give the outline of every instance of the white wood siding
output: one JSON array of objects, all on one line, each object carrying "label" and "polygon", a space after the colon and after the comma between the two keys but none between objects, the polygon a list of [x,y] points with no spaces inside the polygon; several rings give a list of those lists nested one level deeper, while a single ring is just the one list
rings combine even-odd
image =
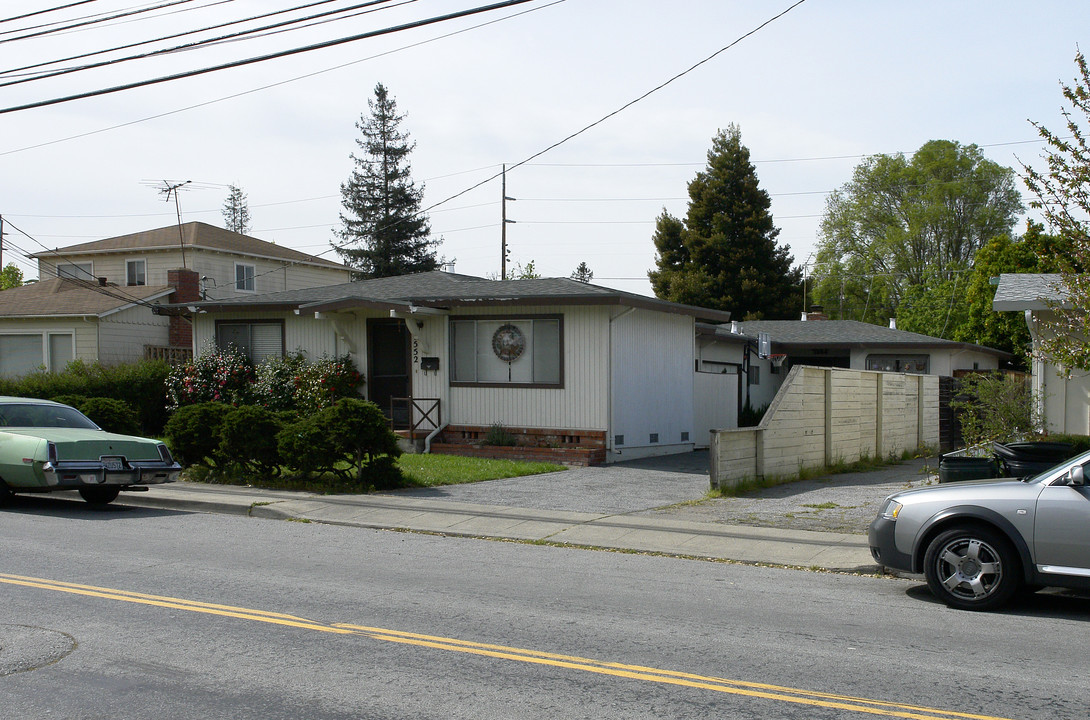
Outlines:
[{"label": "white wood siding", "polygon": [[[693,317],[641,310],[620,313],[611,323],[612,424],[608,439],[612,453],[624,456],[676,452],[679,446],[693,447],[694,438],[694,322]],[[619,435],[624,435],[624,444],[615,443]],[[657,443],[651,436],[657,434]]]},{"label": "white wood siding", "polygon": [[140,306],[126,309],[100,319],[98,323],[98,360],[104,365],[135,362],[144,358],[144,345],[165,346],[169,344],[169,317],[155,315],[147,308]]},{"label": "white wood siding", "polygon": [[[98,357],[98,323],[93,320],[85,323],[82,319],[62,318],[28,318],[26,319],[0,319],[0,334],[33,335],[43,339],[43,362],[48,362],[48,343],[45,336],[49,334],[72,334],[74,347],[74,358],[93,363]],[[11,376],[11,373],[0,367],[0,376]]]},{"label": "white wood siding", "polygon": [[[219,299],[285,290],[324,286],[347,282],[351,280],[350,271],[306,265],[292,264],[285,261],[257,258],[248,255],[187,248],[185,255],[186,266],[207,279],[203,284],[209,299]],[[63,256],[63,248],[57,257],[39,259],[39,278],[56,277],[56,263],[92,262],[94,277],[104,277],[120,286],[126,285],[126,260],[146,260],[147,285],[167,285],[167,271],[182,267],[182,251],[153,251],[133,250],[84,255]],[[235,262],[255,265],[255,292],[235,291]]]},{"label": "white wood siding", "polygon": [[[537,306],[525,307],[485,308],[456,312],[461,316],[500,316],[521,317],[562,314],[563,318],[563,388],[477,387],[450,387],[449,415],[444,412],[444,417],[454,424],[487,425],[498,423],[514,427],[596,430],[608,430],[608,404],[607,400],[609,368],[608,331],[609,309],[603,307]],[[445,340],[441,358],[441,367],[449,364],[449,352]],[[691,335],[686,342],[691,346]]]},{"label": "white wood siding", "polygon": [[739,375],[737,368],[732,368],[724,373],[699,372],[694,374],[694,414],[692,439],[695,447],[703,448],[710,446],[710,431],[737,428],[737,419]]}]

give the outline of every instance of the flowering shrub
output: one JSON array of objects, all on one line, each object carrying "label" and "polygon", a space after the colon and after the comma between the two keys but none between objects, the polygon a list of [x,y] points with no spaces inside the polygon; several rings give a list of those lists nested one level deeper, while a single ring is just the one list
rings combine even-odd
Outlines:
[{"label": "flowering shrub", "polygon": [[304,366],[295,378],[295,409],[302,413],[314,412],[332,405],[341,398],[358,397],[357,389],[363,382],[363,377],[355,368],[348,355],[334,357],[325,356],[308,366]]},{"label": "flowering shrub", "polygon": [[184,365],[177,366],[170,373],[166,381],[168,408],[173,410],[185,405],[207,402],[223,402],[235,405],[245,404],[251,399],[254,370],[252,363],[239,349],[231,345],[227,349],[209,347],[205,347],[205,352]]},{"label": "flowering shrub", "polygon": [[255,367],[236,347],[224,349],[208,347],[205,352],[185,365],[175,368],[167,379],[168,407],[173,410],[186,405],[204,402],[222,402],[235,405],[254,404],[273,411],[290,410],[301,413],[313,413],[345,397],[358,397],[358,388],[363,382],[363,376],[357,371],[348,355],[333,357],[325,356],[310,364],[300,353],[279,357],[270,357]]},{"label": "flowering shrub", "polygon": [[255,382],[253,390],[256,403],[270,410],[292,410],[296,408],[297,379],[306,371],[306,359],[299,353],[280,357],[269,357],[255,368]]}]

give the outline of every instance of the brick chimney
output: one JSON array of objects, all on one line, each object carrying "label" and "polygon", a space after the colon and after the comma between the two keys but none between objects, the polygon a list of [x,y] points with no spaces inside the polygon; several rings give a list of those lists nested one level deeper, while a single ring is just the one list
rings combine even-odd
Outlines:
[{"label": "brick chimney", "polygon": [[811,305],[809,310],[810,311],[804,314],[804,320],[813,321],[829,320],[827,316],[824,312],[823,306],[819,305]]},{"label": "brick chimney", "polygon": [[[201,300],[199,274],[195,271],[183,268],[179,268],[167,271],[168,285],[173,287],[174,291],[170,297],[170,302],[175,303],[195,302]],[[169,329],[169,347],[191,349],[193,344],[192,323],[187,319],[179,315],[171,315]]]}]

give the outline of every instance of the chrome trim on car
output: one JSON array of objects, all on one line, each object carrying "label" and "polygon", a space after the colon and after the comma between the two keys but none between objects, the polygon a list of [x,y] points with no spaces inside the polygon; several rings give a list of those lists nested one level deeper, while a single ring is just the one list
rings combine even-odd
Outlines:
[{"label": "chrome trim on car", "polygon": [[1086,568],[1067,567],[1048,565],[1037,565],[1038,572],[1073,576],[1090,578],[1090,569]]}]

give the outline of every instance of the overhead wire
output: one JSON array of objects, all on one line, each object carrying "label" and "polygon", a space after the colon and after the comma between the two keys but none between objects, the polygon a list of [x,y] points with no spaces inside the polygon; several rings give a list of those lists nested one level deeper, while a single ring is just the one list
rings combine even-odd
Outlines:
[{"label": "overhead wire", "polygon": [[[117,300],[131,303],[149,308],[157,307],[157,305],[146,300],[129,294],[121,289],[119,285],[111,286],[102,286],[90,281],[84,281],[84,287]],[[39,245],[50,255],[65,260],[72,261],[73,259],[62,254],[60,250],[49,248],[27,232],[5,219],[5,226],[9,227]],[[6,246],[16,249],[29,259],[31,257],[31,253],[9,241],[4,241]]]},{"label": "overhead wire", "polygon": [[[0,88],[118,64],[134,60],[141,60],[186,51],[190,51],[225,42],[239,40],[278,28],[282,31],[303,29],[309,26],[290,27],[316,18],[337,19],[348,19],[329,17],[360,9],[391,2],[391,0],[371,0],[351,6],[271,24],[234,33],[143,53],[70,67],[44,71],[16,80],[0,83]],[[207,28],[197,29],[114,48],[76,56],[70,58],[16,68],[5,72],[0,72],[0,76],[12,77],[14,73],[60,63],[94,56],[200,33],[233,25],[250,22],[256,18],[245,18]],[[394,5],[368,10],[348,16],[353,17],[369,12],[402,6],[419,0],[403,0]],[[257,17],[262,18],[294,11],[308,6],[298,6]],[[321,0],[309,5],[316,6],[336,0]]]},{"label": "overhead wire", "polygon": [[[57,27],[24,35],[0,40],[0,43],[14,42],[72,30],[108,21],[153,11],[181,4],[187,4],[195,0],[167,0],[161,4],[140,8],[133,8],[126,11],[103,17],[91,16],[95,19],[87,18],[66,26]],[[22,28],[16,30],[0,31],[0,35],[7,35],[27,29]],[[39,29],[47,26],[39,26],[39,28],[29,28],[32,29]]]},{"label": "overhead wire", "polygon": [[0,18],[0,24],[8,22],[12,22],[71,8],[92,3],[99,0],[78,0],[80,1],[70,3],[60,6],[38,10],[21,15],[5,18]]},{"label": "overhead wire", "polygon": [[503,0],[491,4],[431,17],[385,28],[280,51],[158,77],[79,93],[0,109],[0,114],[4,114],[49,106],[169,82],[282,58],[337,46],[358,41],[418,28],[527,3],[535,0]]}]

